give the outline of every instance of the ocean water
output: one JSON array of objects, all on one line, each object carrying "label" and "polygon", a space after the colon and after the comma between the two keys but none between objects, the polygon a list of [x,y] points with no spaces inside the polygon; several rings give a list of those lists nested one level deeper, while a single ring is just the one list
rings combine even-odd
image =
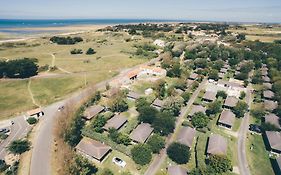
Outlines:
[{"label": "ocean water", "polygon": [[37,20],[17,19],[0,19],[0,29],[15,28],[19,28],[46,27],[55,27],[59,26],[80,25],[101,24],[121,24],[134,23],[155,22],[182,22],[184,21],[172,20],[167,20],[147,19],[68,19],[58,20],[60,19],[54,20]]}]

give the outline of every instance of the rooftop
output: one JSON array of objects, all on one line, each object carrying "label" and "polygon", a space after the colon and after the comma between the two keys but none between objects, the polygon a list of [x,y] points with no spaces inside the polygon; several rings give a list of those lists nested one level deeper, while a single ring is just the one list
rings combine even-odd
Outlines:
[{"label": "rooftop", "polygon": [[219,123],[231,126],[232,127],[235,120],[235,114],[229,110],[223,110],[223,111],[220,116],[219,121]]},{"label": "rooftop", "polygon": [[266,135],[269,142],[269,144],[271,148],[276,150],[281,151],[281,133],[276,131],[266,131]]},{"label": "rooftop", "polygon": [[135,92],[131,91],[129,91],[129,93],[127,95],[128,98],[137,99],[138,99],[142,96],[141,95]]},{"label": "rooftop", "polygon": [[177,138],[177,140],[178,142],[187,146],[190,148],[192,147],[192,145],[196,132],[197,131],[193,128],[189,127],[182,127],[179,132]]},{"label": "rooftop", "polygon": [[201,105],[193,105],[189,114],[191,116],[192,116],[196,113],[198,112],[202,112],[205,113],[206,112],[206,108]]},{"label": "rooftop", "polygon": [[238,99],[236,97],[232,96],[227,96],[226,100],[225,101],[224,106],[231,107],[237,106],[235,105],[238,103]]},{"label": "rooftop", "polygon": [[271,111],[277,108],[278,105],[277,102],[275,102],[271,100],[264,100],[264,106],[266,110]]},{"label": "rooftop", "polygon": [[209,139],[207,151],[208,154],[219,155],[226,155],[227,151],[227,140],[223,137],[219,135],[215,134],[214,134],[210,136]]},{"label": "rooftop", "polygon": [[272,91],[268,90],[264,91],[263,92],[263,97],[270,99],[272,99],[274,97],[274,93]]},{"label": "rooftop", "polygon": [[101,112],[105,109],[103,106],[99,105],[94,105],[96,106],[92,106],[88,108],[84,111],[84,118],[87,118],[85,119],[90,120]]},{"label": "rooftop", "polygon": [[145,143],[147,139],[151,134],[153,131],[153,129],[150,124],[146,123],[142,123],[140,124],[131,132],[130,137],[133,140],[139,143]]},{"label": "rooftop", "polygon": [[203,99],[209,100],[210,101],[214,101],[216,98],[216,93],[211,91],[206,91],[203,97]]},{"label": "rooftop", "polygon": [[178,165],[174,165],[176,166],[169,166],[168,169],[168,175],[187,175],[187,170],[186,170]]},{"label": "rooftop", "polygon": [[269,123],[275,126],[280,129],[281,129],[280,122],[279,121],[279,117],[272,113],[266,115],[265,115],[264,119],[265,117],[265,122],[268,123]]},{"label": "rooftop", "polygon": [[189,79],[193,80],[197,79],[198,75],[197,73],[192,73],[189,77]]},{"label": "rooftop", "polygon": [[164,101],[157,98],[156,98],[152,104],[154,106],[162,108],[164,104]]},{"label": "rooftop", "polygon": [[121,128],[127,121],[127,118],[119,114],[120,115],[115,115],[115,116],[108,120],[104,127],[104,129],[109,130],[111,128],[117,129],[117,130]]}]

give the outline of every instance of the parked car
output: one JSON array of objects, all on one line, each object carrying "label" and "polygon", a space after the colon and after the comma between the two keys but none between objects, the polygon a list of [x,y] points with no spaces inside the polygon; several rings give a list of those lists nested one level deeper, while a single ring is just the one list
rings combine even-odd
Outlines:
[{"label": "parked car", "polygon": [[115,157],[112,159],[112,162],[119,166],[123,168],[126,166],[126,162],[119,158]]},{"label": "parked car", "polygon": [[8,133],[10,130],[11,129],[3,128],[1,130],[0,128],[0,133]]},{"label": "parked car", "polygon": [[255,124],[250,124],[249,126],[249,130],[253,132],[260,133],[262,132],[262,130],[260,126]]},{"label": "parked car", "polygon": [[11,125],[14,125],[14,121],[12,119],[11,121]]}]

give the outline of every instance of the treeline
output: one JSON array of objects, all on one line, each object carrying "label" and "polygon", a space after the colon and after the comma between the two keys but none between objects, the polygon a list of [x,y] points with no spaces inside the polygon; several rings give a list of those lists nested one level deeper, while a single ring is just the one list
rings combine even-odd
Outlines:
[{"label": "treeline", "polygon": [[159,31],[168,32],[173,30],[173,27],[169,26],[171,25],[165,24],[160,25],[156,24],[137,24],[135,25],[119,25],[115,26],[116,30],[120,31],[121,30],[127,29],[129,30],[133,30],[138,31],[136,30],[143,31]]},{"label": "treeline", "polygon": [[50,38],[50,41],[54,43],[56,43],[60,45],[73,45],[77,43],[81,42],[84,40],[80,37],[73,37],[67,36],[69,37],[62,37],[54,36]]},{"label": "treeline", "polygon": [[33,58],[22,58],[24,59],[19,59],[7,61],[0,61],[0,78],[6,77],[9,78],[28,78],[34,76],[38,74],[38,65],[36,64],[38,60]]}]

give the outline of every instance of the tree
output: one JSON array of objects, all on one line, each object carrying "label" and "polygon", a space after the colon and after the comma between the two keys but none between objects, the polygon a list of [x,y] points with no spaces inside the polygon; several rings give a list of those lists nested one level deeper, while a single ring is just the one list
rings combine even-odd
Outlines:
[{"label": "tree", "polygon": [[16,154],[21,154],[29,150],[30,148],[31,143],[27,140],[14,140],[13,143],[12,141],[8,147],[8,149],[11,153]]},{"label": "tree", "polygon": [[178,116],[179,114],[184,101],[185,100],[181,97],[172,97],[174,96],[170,97],[166,99],[162,109],[162,111],[167,112],[175,116]]},{"label": "tree", "polygon": [[128,105],[123,96],[121,95],[117,95],[117,96],[112,99],[111,98],[110,107],[113,112],[123,112],[127,110],[128,110]]},{"label": "tree", "polygon": [[68,126],[63,136],[65,141],[66,142],[71,146],[73,147],[79,143],[82,138],[82,131],[81,131],[84,125],[84,121],[82,119],[80,115],[76,116],[75,117],[72,122],[71,121],[69,128]]},{"label": "tree", "polygon": [[131,140],[128,135],[123,134],[118,132],[117,129],[113,128],[109,128],[109,138],[113,141],[118,144],[122,144],[126,145],[126,146],[130,144]]},{"label": "tree", "polygon": [[261,124],[261,128],[265,131],[280,131],[280,129],[276,126],[270,123],[265,122]]},{"label": "tree", "polygon": [[139,109],[139,113],[138,120],[141,122],[148,123],[152,124],[154,121],[156,117],[159,112],[156,108],[149,106],[145,106]]},{"label": "tree", "polygon": [[132,157],[135,163],[142,165],[146,165],[147,164],[151,161],[152,157],[152,152],[149,146],[145,144],[139,144],[135,146],[134,146],[131,151]]},{"label": "tree", "polygon": [[208,108],[206,112],[208,115],[216,114],[220,112],[221,108],[221,102],[217,100],[213,102],[208,104]]},{"label": "tree", "polygon": [[94,49],[93,48],[89,48],[86,53],[87,55],[91,55],[96,53]]},{"label": "tree", "polygon": [[228,98],[227,97],[227,95],[225,91],[218,91],[216,95],[217,99],[218,97],[222,97],[224,99]]},{"label": "tree", "polygon": [[0,172],[4,172],[9,166],[6,164],[5,160],[0,159]]},{"label": "tree", "polygon": [[101,133],[105,130],[103,130],[103,126],[105,125],[107,120],[106,119],[104,116],[98,115],[95,120],[93,120],[92,124],[91,122],[92,128],[93,128],[95,132]]},{"label": "tree", "polygon": [[240,97],[238,98],[243,99],[246,97],[246,93],[243,91],[241,91],[240,96]]},{"label": "tree", "polygon": [[171,114],[164,112],[160,112],[159,114],[158,112],[153,123],[152,122],[153,129],[154,127],[155,132],[165,136],[173,132],[175,127],[175,117],[171,116]]},{"label": "tree", "polygon": [[208,160],[208,164],[212,169],[214,172],[220,174],[232,169],[232,165],[230,160],[225,156],[221,155],[211,155]]},{"label": "tree", "polygon": [[191,119],[192,123],[193,126],[197,128],[203,128],[207,126],[209,122],[209,118],[202,112],[198,112],[194,114]]},{"label": "tree", "polygon": [[72,54],[83,54],[83,53],[82,49],[74,49],[69,52]]},{"label": "tree", "polygon": [[142,109],[140,108],[147,107],[151,104],[145,99],[147,98],[144,97],[139,97],[141,98],[136,99],[135,103],[136,105],[136,110],[139,111]]},{"label": "tree", "polygon": [[187,104],[188,100],[189,101],[191,94],[188,92],[184,92],[181,96],[184,100],[184,104]]},{"label": "tree", "polygon": [[239,101],[233,109],[234,114],[238,117],[241,118],[239,117],[244,117],[244,115],[248,109],[248,107],[247,103],[246,103],[243,101]]},{"label": "tree", "polygon": [[167,153],[169,158],[175,162],[179,164],[185,164],[189,161],[190,155],[189,147],[185,145],[175,142],[171,144],[167,149]]},{"label": "tree", "polygon": [[262,118],[265,114],[265,110],[262,108],[254,108],[256,109],[252,109],[250,112],[252,116],[258,119],[262,119]]},{"label": "tree", "polygon": [[73,175],[91,175],[96,173],[97,172],[97,168],[87,159],[79,155],[75,155],[70,165],[69,169],[69,173]]},{"label": "tree", "polygon": [[165,147],[165,142],[164,138],[157,134],[152,135],[149,139],[148,138],[147,145],[149,145],[151,150],[152,150],[153,153],[159,153],[161,149]]},{"label": "tree", "polygon": [[31,125],[35,124],[36,122],[37,124],[37,119],[34,117],[29,117],[27,120],[27,122]]},{"label": "tree", "polygon": [[157,81],[155,87],[155,89],[159,98],[162,99],[166,96],[166,82],[163,80],[161,79]]},{"label": "tree", "polygon": [[181,63],[177,62],[173,64],[171,70],[170,68],[167,72],[167,76],[172,77],[180,77],[181,75],[182,70],[181,69],[180,64]]}]

